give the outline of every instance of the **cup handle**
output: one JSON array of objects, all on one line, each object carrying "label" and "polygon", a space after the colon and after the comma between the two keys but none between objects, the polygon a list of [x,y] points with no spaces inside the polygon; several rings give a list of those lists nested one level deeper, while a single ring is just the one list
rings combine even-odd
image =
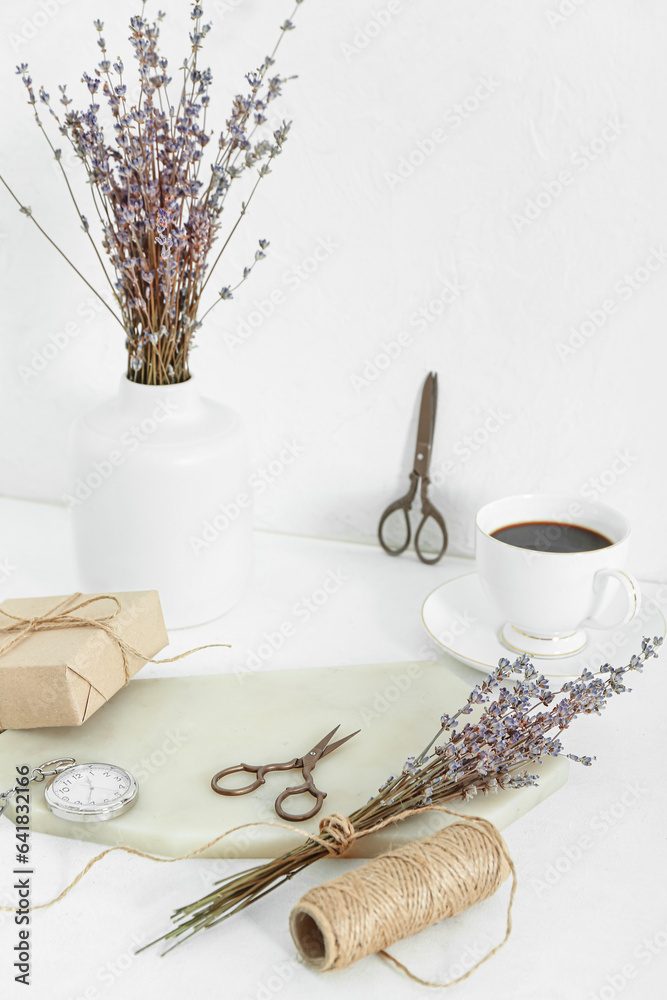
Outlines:
[{"label": "cup handle", "polygon": [[[605,630],[629,624],[637,615],[641,606],[641,592],[638,582],[633,575],[622,570],[611,568],[604,568],[597,571],[594,579],[593,588],[598,597],[597,606],[593,610],[593,614],[582,622],[580,627]],[[595,614],[604,596],[608,578],[614,578],[621,584],[627,596],[628,606],[626,613],[618,622],[603,622],[596,620]]]}]

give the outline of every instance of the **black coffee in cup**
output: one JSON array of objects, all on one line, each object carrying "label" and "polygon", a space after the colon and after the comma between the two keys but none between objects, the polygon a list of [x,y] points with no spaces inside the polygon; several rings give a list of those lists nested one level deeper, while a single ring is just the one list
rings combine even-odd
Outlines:
[{"label": "black coffee in cup", "polygon": [[561,553],[576,553],[600,549],[614,544],[608,537],[592,529],[578,525],[549,521],[536,521],[511,524],[491,532],[491,537],[510,545],[537,551]]}]

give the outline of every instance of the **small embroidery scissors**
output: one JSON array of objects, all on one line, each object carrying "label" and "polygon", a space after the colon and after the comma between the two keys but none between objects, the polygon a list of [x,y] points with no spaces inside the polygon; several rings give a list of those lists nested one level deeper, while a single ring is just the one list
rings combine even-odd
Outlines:
[{"label": "small embroidery scissors", "polygon": [[[411,530],[408,512],[412,507],[416,495],[418,482],[421,477],[421,504],[422,518],[415,536],[415,550],[420,560],[430,565],[438,562],[445,552],[448,544],[448,537],[444,519],[440,513],[428,500],[429,472],[434,434],[437,403],[437,374],[432,372],[427,377],[423,387],[413,470],[410,474],[411,485],[407,494],[388,506],[381,517],[378,528],[378,535],[381,545],[388,554],[395,556],[399,555],[407,549],[411,539]],[[436,522],[443,536],[440,550],[432,558],[427,558],[420,548],[420,535],[429,517]],[[396,511],[402,511],[405,519],[406,533],[404,543],[398,547],[391,547],[384,538],[385,523]]]},{"label": "small embroidery scissors", "polygon": [[[337,726],[302,757],[296,757],[286,762],[254,766],[243,763],[219,771],[211,780],[211,787],[219,794],[232,796],[250,793],[265,783],[265,775],[272,771],[301,769],[304,780],[303,784],[287,788],[275,799],[275,811],[282,819],[290,821],[304,821],[313,817],[321,808],[327,793],[318,789],[312,780],[312,772],[320,759],[332,752],[357,734],[360,730],[330,744],[331,739],[341,726]],[[287,797],[307,792],[316,799],[315,805],[308,811],[299,815],[290,815],[283,810],[282,805]],[[256,780],[249,785],[238,788],[224,788],[219,786],[219,780],[230,773],[245,772],[258,775]]]}]

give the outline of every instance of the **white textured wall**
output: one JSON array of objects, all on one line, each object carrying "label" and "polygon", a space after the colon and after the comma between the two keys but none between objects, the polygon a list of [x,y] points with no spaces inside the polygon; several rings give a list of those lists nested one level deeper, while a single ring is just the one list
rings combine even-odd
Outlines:
[{"label": "white textured wall", "polygon": [[[470,551],[474,510],[485,500],[514,491],[555,490],[605,498],[635,521],[635,567],[646,576],[667,573],[663,396],[667,286],[667,119],[665,114],[667,10],[659,0],[308,0],[298,13],[298,30],[286,38],[279,69],[299,73],[280,105],[295,124],[288,146],[252,211],[222,284],[232,279],[253,239],[271,239],[271,254],[233,302],[222,304],[206,323],[193,366],[207,392],[243,410],[251,429],[255,467],[261,470],[294,441],[301,453],[257,498],[258,525],[284,531],[372,542],[380,510],[406,486],[419,390],[428,369],[441,376],[433,497],[449,520],[454,551]],[[13,495],[58,500],[64,488],[64,447],[69,422],[82,409],[113,389],[124,365],[120,331],[88,307],[89,295],[0,192],[2,466],[0,491]],[[97,59],[91,18],[105,18],[112,51],[125,36],[124,24],[136,5],[125,0],[3,0],[0,13],[3,125],[0,164],[39,218],[60,234],[90,276],[95,273],[12,70],[24,59],[53,95],[60,80],[74,80]],[[219,0],[203,4],[214,25],[208,51],[221,90],[214,111],[222,123],[226,95],[270,47],[275,25],[292,10],[289,1]],[[175,57],[189,24],[184,1],[160,0],[170,17],[165,41]],[[56,355],[40,373],[25,372],[54,337],[68,330]]]}]

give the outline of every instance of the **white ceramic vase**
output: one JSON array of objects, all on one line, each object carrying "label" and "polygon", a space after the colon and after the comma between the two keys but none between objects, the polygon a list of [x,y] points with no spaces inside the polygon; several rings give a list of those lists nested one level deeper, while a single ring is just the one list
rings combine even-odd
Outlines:
[{"label": "white ceramic vase", "polygon": [[119,394],[82,415],[74,424],[70,436],[71,492],[65,500],[72,513],[81,589],[88,592],[158,589],[168,629],[186,627],[212,620],[230,609],[242,595],[251,565],[252,527],[251,493],[249,488],[246,439],[239,414],[227,407],[200,395],[196,379],[170,386],[146,386],[122,379]]}]

